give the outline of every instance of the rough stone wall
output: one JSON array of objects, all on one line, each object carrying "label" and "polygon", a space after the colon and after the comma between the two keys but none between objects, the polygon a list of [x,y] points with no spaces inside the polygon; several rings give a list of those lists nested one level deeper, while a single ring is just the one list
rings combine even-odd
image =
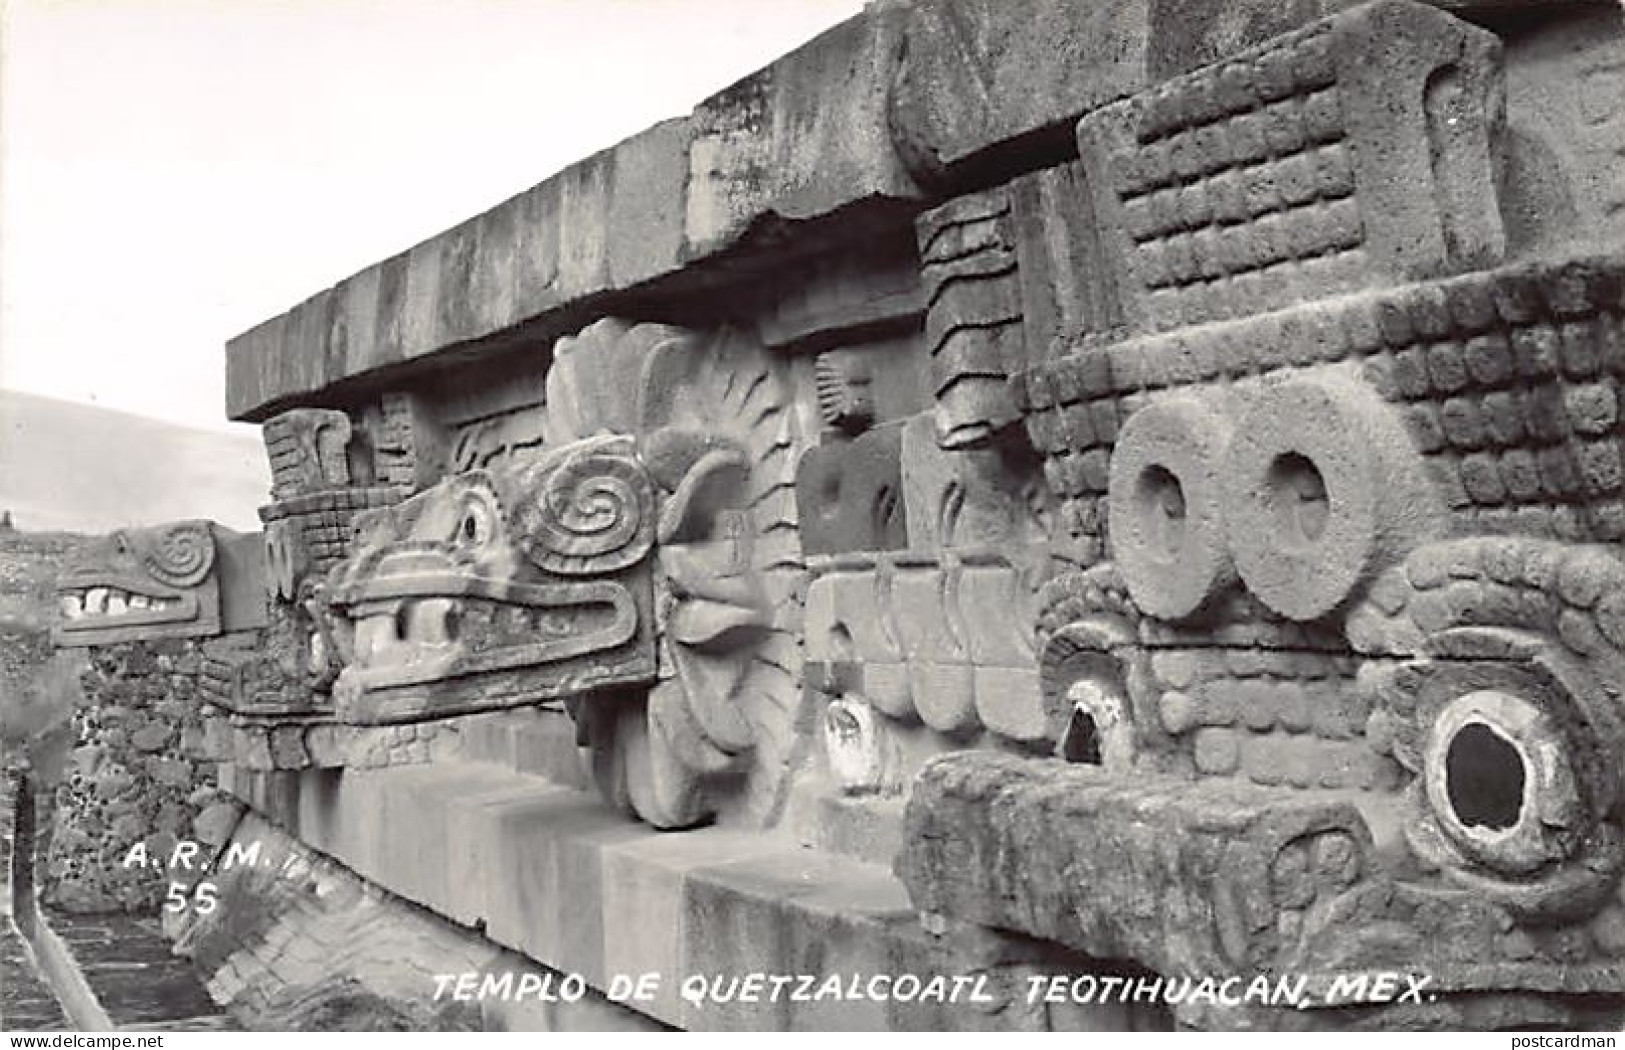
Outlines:
[{"label": "rough stone wall", "polygon": [[73,533],[35,533],[0,527],[0,616],[38,619],[40,623],[48,622],[54,602],[54,584],[57,573],[74,555],[87,538]]},{"label": "rough stone wall", "polygon": [[[86,537],[68,533],[33,533],[0,526],[0,765],[27,763],[38,789],[35,799],[41,849],[36,850],[36,882],[44,875],[44,845],[50,838],[53,786],[61,775],[71,736],[71,713],[78,690],[77,673],[80,661],[70,654],[53,654],[49,628],[54,616],[54,584],[59,573],[85,543]],[[10,815],[10,778],[0,779],[0,813]],[[0,854],[0,862],[9,863],[9,848]]]},{"label": "rough stone wall", "polygon": [[[222,826],[228,807],[216,789],[216,765],[204,753],[203,709],[195,693],[207,643],[171,639],[98,647],[90,651],[90,667],[83,677],[84,697],[73,713],[74,746],[56,796],[56,814],[43,891],[46,903],[70,911],[145,911],[161,905],[170,880],[163,864],[178,841],[219,842],[227,829]],[[139,843],[158,864],[125,866],[124,860]]]},{"label": "rough stone wall", "polygon": [[0,738],[7,749],[38,739],[41,745],[27,748],[35,764],[52,765],[50,745],[63,736],[71,700],[55,676],[41,676],[52,657],[48,630],[54,618],[55,582],[59,573],[85,543],[88,537],[65,533],[31,533],[0,527],[0,641]]}]

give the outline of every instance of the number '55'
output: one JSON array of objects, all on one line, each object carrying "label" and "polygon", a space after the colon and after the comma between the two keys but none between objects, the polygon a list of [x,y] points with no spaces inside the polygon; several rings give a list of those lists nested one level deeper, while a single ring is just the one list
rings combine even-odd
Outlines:
[{"label": "number '55'", "polygon": [[195,884],[189,899],[184,884],[170,881],[163,910],[170,912],[180,912],[193,904],[199,914],[209,914],[218,906],[218,887],[212,882],[203,881]]}]

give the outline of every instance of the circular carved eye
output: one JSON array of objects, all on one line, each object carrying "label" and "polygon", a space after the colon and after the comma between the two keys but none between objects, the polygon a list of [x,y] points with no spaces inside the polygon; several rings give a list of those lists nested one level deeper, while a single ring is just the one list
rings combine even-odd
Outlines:
[{"label": "circular carved eye", "polygon": [[1189,399],[1174,399],[1139,410],[1126,423],[1113,451],[1108,489],[1109,520],[1114,554],[1132,596],[1144,611],[1160,617],[1177,619],[1193,614],[1235,578],[1219,512],[1222,482],[1218,472],[1230,437],[1229,422],[1206,405]]},{"label": "circular carved eye", "polygon": [[[1583,662],[1533,634],[1489,627],[1456,627],[1431,638],[1432,656],[1375,671],[1364,684],[1377,705],[1367,726],[1368,737],[1416,777],[1407,788],[1403,832],[1407,847],[1426,869],[1511,913],[1544,921],[1589,916],[1616,893],[1625,864],[1625,840],[1618,823],[1621,790],[1617,685],[1599,680]],[[1484,656],[1489,644],[1499,645],[1496,659]]]},{"label": "circular carved eye", "polygon": [[1570,840],[1580,831],[1581,806],[1567,739],[1549,715],[1522,697],[1497,689],[1480,689],[1457,697],[1441,710],[1429,733],[1422,755],[1427,801],[1442,829],[1462,850],[1492,868],[1514,873],[1527,872],[1564,857],[1574,845]]},{"label": "circular carved eye", "polygon": [[491,510],[482,504],[472,502],[465,505],[456,528],[455,540],[465,545],[476,546],[484,545],[490,540],[494,532],[494,522]]},{"label": "circular carved eye", "polygon": [[1392,430],[1392,412],[1361,389],[1344,389],[1329,381],[1294,380],[1264,389],[1251,403],[1228,450],[1221,496],[1226,536],[1235,567],[1247,589],[1273,611],[1294,621],[1308,621],[1328,615],[1418,535],[1433,527],[1433,489],[1417,486],[1421,461],[1407,439]]}]

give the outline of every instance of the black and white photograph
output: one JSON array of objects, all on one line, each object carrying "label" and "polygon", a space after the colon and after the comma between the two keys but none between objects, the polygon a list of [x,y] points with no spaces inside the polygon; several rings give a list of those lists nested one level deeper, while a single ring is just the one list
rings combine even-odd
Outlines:
[{"label": "black and white photograph", "polygon": [[1128,1047],[1233,1033],[1490,1033],[1505,1050],[1612,1047],[1625,1025],[1625,3],[1583,0],[0,0],[0,1029],[8,1048],[228,1047],[257,1033],[1084,1032]]}]

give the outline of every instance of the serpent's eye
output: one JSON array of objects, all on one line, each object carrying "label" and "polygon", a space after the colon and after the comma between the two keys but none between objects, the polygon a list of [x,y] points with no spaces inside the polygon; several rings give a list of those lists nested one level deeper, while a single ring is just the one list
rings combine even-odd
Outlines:
[{"label": "serpent's eye", "polygon": [[483,545],[489,541],[494,531],[494,522],[490,509],[482,504],[472,502],[465,505],[457,526],[455,539],[463,544],[476,546]]},{"label": "serpent's eye", "polygon": [[1561,723],[1536,698],[1508,689],[1488,688],[1467,691],[1442,707],[1431,728],[1423,752],[1424,785],[1431,808],[1445,831],[1464,851],[1492,869],[1518,875],[1566,857],[1577,846],[1583,803],[1571,746]]}]

